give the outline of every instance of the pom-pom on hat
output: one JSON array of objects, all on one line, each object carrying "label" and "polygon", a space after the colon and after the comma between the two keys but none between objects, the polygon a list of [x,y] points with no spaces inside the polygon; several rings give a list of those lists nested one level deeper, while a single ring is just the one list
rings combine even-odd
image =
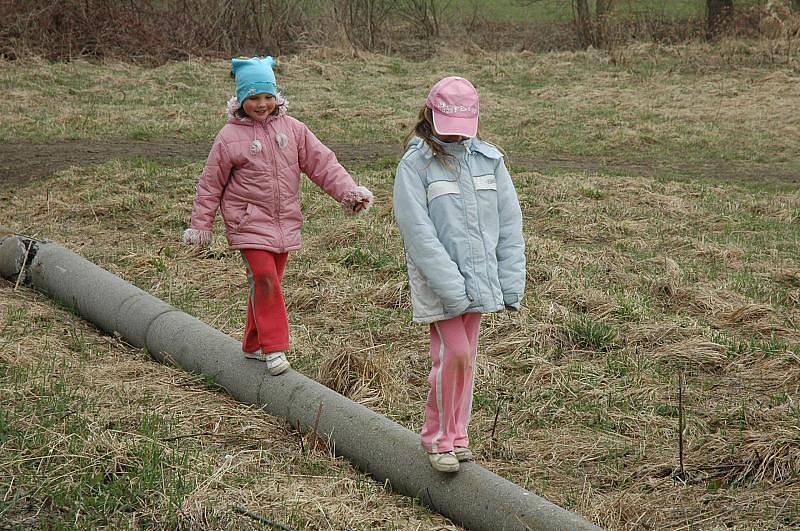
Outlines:
[{"label": "pom-pom on hat", "polygon": [[433,86],[426,100],[426,106],[432,110],[434,130],[438,135],[455,135],[467,137],[476,137],[479,112],[479,99],[475,87],[466,79],[454,76],[442,79]]},{"label": "pom-pom on hat", "polygon": [[272,68],[277,62],[270,56],[261,58],[257,57],[249,58],[232,58],[232,72],[236,81],[236,96],[240,105],[244,102],[247,97],[264,93],[276,96],[277,90],[275,76]]}]

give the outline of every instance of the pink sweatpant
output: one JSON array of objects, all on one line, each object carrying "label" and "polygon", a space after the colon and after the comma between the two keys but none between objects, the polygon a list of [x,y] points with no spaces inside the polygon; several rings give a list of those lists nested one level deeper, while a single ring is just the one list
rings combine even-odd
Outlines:
[{"label": "pink sweatpant", "polygon": [[481,313],[467,313],[457,317],[432,323],[430,327],[431,334],[430,353],[432,360],[432,368],[428,378],[430,386],[426,409],[426,419],[421,434],[423,448],[430,453],[439,453],[452,451],[455,446],[468,447],[467,425],[470,419],[477,344],[481,318]]}]

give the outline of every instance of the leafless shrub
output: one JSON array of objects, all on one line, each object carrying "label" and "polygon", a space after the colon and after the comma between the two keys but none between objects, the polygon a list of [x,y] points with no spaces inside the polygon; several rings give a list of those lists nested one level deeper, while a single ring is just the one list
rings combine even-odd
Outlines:
[{"label": "leafless shrub", "polygon": [[441,17],[450,7],[451,1],[449,0],[442,3],[435,0],[402,0],[397,3],[398,13],[416,27],[424,37],[429,39],[439,37],[440,29]]},{"label": "leafless shrub", "polygon": [[385,26],[387,19],[394,8],[394,3],[387,0],[330,0],[336,20],[346,37],[353,50],[365,49],[371,51],[376,50],[385,31]]},{"label": "leafless shrub", "polygon": [[217,18],[220,22],[221,35],[229,41],[220,43],[223,48],[234,51],[238,49],[247,49],[252,38],[262,49],[274,50],[274,53],[280,54],[292,51],[294,43],[300,38],[308,24],[308,20],[304,13],[312,2],[285,0],[249,1],[242,0],[238,1],[231,0],[217,4]]},{"label": "leafless shrub", "polygon": [[286,53],[295,50],[298,44],[312,29],[313,25],[305,13],[320,0],[269,0],[258,2],[247,0],[228,0],[224,2],[209,0],[177,0],[166,2],[151,0],[66,0],[58,2],[45,2],[41,0],[9,0],[0,14],[0,49],[5,56],[14,59],[17,50],[28,49],[52,59],[67,59],[80,56],[98,58],[123,55],[131,59],[144,58],[159,61],[184,58],[194,55]]},{"label": "leafless shrub", "polygon": [[[779,1],[769,1],[764,7],[759,25],[760,33],[771,41],[775,47],[785,47],[785,56],[791,57],[793,48],[797,47],[796,42],[800,37],[800,4],[794,1],[790,6],[787,2],[783,2]],[[776,50],[778,56],[782,50]]]}]

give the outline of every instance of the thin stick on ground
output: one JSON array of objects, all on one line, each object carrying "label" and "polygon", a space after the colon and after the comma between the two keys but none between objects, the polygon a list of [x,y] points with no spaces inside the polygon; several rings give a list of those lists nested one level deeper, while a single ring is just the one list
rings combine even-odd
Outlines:
[{"label": "thin stick on ground", "polygon": [[322,438],[319,433],[319,425],[321,414],[324,404],[324,402],[320,402],[316,414],[314,424],[313,424],[311,436],[312,436],[312,444],[309,445],[311,449],[321,449],[326,452],[329,451],[328,445]]},{"label": "thin stick on ground", "polygon": [[298,433],[300,444],[301,450],[301,454],[305,456],[305,451],[304,438],[301,429],[300,421],[299,418],[296,422],[296,429]]},{"label": "thin stick on ground", "polygon": [[320,402],[318,409],[316,413],[315,420],[313,426],[313,432],[318,435],[318,428],[322,410],[324,405],[324,402]]},{"label": "thin stick on ground", "polygon": [[22,280],[25,275],[25,264],[27,264],[30,249],[33,244],[33,241],[29,241],[24,254],[23,259],[23,266],[20,271],[16,280],[15,285],[13,291],[16,292]]},{"label": "thin stick on ground", "polygon": [[503,402],[500,402],[497,407],[496,410],[492,426],[490,437],[493,441],[496,441],[496,429],[498,421],[500,410],[502,406]]},{"label": "thin stick on ground", "polygon": [[268,525],[276,529],[288,531],[292,531],[291,528],[279,523],[270,520],[251,512],[244,508],[240,506],[236,506],[232,509],[237,513],[246,516],[266,525]]},{"label": "thin stick on ground", "polygon": [[681,479],[685,479],[684,458],[684,443],[683,439],[684,427],[684,422],[683,394],[684,376],[682,370],[678,375],[678,384],[679,430],[678,434],[679,448],[679,475]]}]

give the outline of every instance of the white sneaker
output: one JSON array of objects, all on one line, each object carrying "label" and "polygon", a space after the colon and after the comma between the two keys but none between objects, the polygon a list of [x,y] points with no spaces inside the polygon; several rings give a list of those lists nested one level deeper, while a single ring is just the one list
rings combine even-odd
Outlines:
[{"label": "white sneaker", "polygon": [[468,447],[454,447],[454,453],[457,458],[459,462],[472,461],[474,458],[473,454]]},{"label": "white sneaker", "polygon": [[281,374],[290,368],[290,365],[283,352],[273,352],[268,354],[263,358],[271,375],[275,376]]},{"label": "white sneaker", "polygon": [[441,472],[450,473],[457,472],[459,469],[459,461],[454,452],[439,453],[429,453],[428,456],[432,467],[436,470]]},{"label": "white sneaker", "polygon": [[262,351],[260,350],[259,350],[255,352],[242,352],[244,353],[244,357],[248,359],[253,359],[259,361],[265,361],[265,357]]}]

